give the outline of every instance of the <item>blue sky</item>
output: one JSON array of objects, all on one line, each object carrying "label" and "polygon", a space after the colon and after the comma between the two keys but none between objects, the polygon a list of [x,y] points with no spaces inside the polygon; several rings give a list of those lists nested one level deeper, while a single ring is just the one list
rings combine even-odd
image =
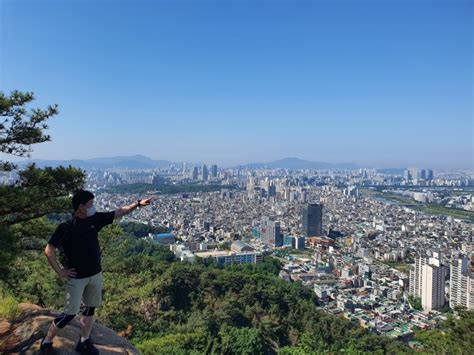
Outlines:
[{"label": "blue sky", "polygon": [[42,1],[0,0],[0,90],[8,92],[14,89],[35,92],[37,108],[57,102],[61,113],[50,121],[51,142],[34,146],[33,158],[62,159],[141,154],[157,159],[201,161],[223,165],[274,160],[289,156],[329,162],[351,162],[373,166],[395,167],[412,166],[440,168],[473,168],[473,1],[463,1],[115,1]]}]

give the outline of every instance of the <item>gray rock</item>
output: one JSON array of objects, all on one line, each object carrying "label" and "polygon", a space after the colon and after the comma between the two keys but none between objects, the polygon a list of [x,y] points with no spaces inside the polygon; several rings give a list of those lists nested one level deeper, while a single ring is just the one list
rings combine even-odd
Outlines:
[{"label": "gray rock", "polygon": [[[52,321],[60,312],[41,308],[35,305],[29,304],[20,304],[22,313],[17,319],[8,321],[0,318],[0,353],[15,354],[38,354],[41,340],[45,335]],[[101,354],[140,354],[127,340],[119,336],[115,332],[108,328],[96,323],[93,328],[91,334],[91,338],[95,345],[99,350]],[[54,341],[55,354],[77,354],[74,350],[79,339],[80,333],[79,317],[75,317],[65,328],[60,329]]]}]

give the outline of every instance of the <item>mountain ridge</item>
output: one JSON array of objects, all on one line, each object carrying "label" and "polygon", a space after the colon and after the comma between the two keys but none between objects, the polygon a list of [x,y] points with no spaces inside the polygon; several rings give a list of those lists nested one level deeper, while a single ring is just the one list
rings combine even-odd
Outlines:
[{"label": "mountain ridge", "polygon": [[[130,156],[123,156],[101,157],[83,160],[81,159],[57,160],[33,159],[16,163],[21,166],[34,163],[39,167],[51,166],[55,167],[60,165],[67,166],[71,165],[79,168],[88,169],[99,169],[122,168],[142,169],[165,168],[172,165],[183,164],[183,162],[175,162],[168,160],[155,160],[143,155],[134,155]],[[295,157],[287,157],[280,159],[271,161],[264,163],[255,163],[239,164],[234,168],[252,168],[257,169],[261,168],[276,169],[291,169],[295,170],[302,169],[322,170],[335,169],[353,170],[362,167],[353,163],[330,163],[318,161],[314,161],[306,160]],[[187,163],[191,166],[201,165],[201,163]]]}]

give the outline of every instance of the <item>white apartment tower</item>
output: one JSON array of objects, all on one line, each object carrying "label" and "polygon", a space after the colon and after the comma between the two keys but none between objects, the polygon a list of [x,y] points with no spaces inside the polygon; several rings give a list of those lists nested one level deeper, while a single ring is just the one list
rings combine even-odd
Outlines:
[{"label": "white apartment tower", "polygon": [[442,308],[444,304],[444,290],[446,273],[446,269],[440,262],[439,258],[419,257],[415,259],[415,264],[410,271],[410,277],[409,294],[415,297],[420,297],[423,308],[428,311]]},{"label": "white apartment tower", "polygon": [[453,255],[450,268],[450,307],[453,309],[458,306],[468,309],[474,309],[474,278],[472,274],[468,272],[468,268],[469,260],[463,255]]},{"label": "white apartment tower", "polygon": [[453,310],[455,306],[461,306],[467,308],[468,294],[469,278],[467,274],[468,259],[461,255],[453,255],[450,268],[450,306]]}]

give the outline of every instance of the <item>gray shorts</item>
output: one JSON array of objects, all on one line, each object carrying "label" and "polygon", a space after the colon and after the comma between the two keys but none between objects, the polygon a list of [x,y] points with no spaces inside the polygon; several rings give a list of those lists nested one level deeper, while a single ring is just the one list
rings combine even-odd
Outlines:
[{"label": "gray shorts", "polygon": [[75,315],[79,312],[82,298],[85,307],[97,307],[101,305],[102,299],[102,293],[103,283],[102,272],[100,272],[90,277],[77,279],[69,278],[66,285],[66,290],[64,312],[66,314]]}]

